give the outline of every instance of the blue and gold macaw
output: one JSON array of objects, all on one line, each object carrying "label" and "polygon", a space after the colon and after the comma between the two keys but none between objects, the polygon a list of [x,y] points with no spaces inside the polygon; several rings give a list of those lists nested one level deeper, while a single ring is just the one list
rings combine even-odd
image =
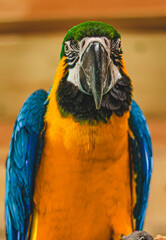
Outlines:
[{"label": "blue and gold macaw", "polygon": [[77,240],[118,240],[121,236],[130,234],[135,230],[142,230],[147,205],[152,167],[152,151],[150,134],[144,116],[136,102],[132,101],[132,83],[126,69],[122,54],[120,34],[114,28],[107,24],[99,22],[85,22],[68,31],[62,44],[61,59],[57,69],[54,82],[48,94],[43,90],[36,91],[27,99],[18,115],[13,132],[7,161],[5,206],[6,210],[6,231],[8,240],[53,240]]}]

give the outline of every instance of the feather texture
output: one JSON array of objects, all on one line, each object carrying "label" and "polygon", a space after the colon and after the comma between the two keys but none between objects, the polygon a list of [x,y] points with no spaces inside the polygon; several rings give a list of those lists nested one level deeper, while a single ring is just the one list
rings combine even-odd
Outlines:
[{"label": "feather texture", "polygon": [[134,209],[133,215],[136,220],[136,230],[142,230],[143,225],[144,221],[145,213],[147,206],[148,199],[149,193],[150,182],[153,165],[152,154],[152,150],[151,139],[148,127],[144,116],[141,110],[137,104],[133,101],[131,107],[129,122],[129,126],[134,136],[134,139],[133,137],[129,137],[130,146],[131,152],[131,156],[133,164],[134,174],[137,177],[135,178],[136,184],[136,203]]},{"label": "feather texture", "polygon": [[40,159],[41,151],[41,142],[43,142],[43,134],[40,134],[44,126],[43,116],[44,116],[46,110],[46,106],[45,102],[47,97],[47,93],[43,90],[38,90],[31,95],[26,101],[23,106],[16,120],[11,140],[9,152],[7,160],[6,183],[5,209],[6,213],[6,231],[8,240],[19,240],[26,239],[27,232],[29,224],[29,218],[32,211],[32,199],[34,187],[34,176],[36,171],[38,159]]}]

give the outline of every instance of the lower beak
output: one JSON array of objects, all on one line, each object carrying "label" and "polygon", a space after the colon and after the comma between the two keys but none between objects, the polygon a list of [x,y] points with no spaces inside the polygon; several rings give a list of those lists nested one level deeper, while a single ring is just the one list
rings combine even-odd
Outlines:
[{"label": "lower beak", "polygon": [[111,84],[111,74],[109,60],[108,53],[101,43],[100,43],[96,41],[95,42],[91,42],[85,50],[81,58],[79,73],[80,87],[81,90],[85,93],[89,95],[93,95],[96,108],[96,109],[100,109],[103,95],[107,92]]}]

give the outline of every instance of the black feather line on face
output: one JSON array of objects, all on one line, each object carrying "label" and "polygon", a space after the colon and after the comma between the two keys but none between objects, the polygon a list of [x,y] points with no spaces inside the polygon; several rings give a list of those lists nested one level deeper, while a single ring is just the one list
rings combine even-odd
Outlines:
[{"label": "black feather line on face", "polygon": [[102,101],[100,110],[96,110],[93,96],[87,95],[81,92],[75,85],[70,82],[66,81],[67,75],[61,81],[57,90],[56,96],[58,103],[59,109],[63,117],[67,116],[72,115],[75,121],[87,121],[108,122],[113,112],[118,116],[122,116],[127,111],[128,111],[131,103],[132,95],[132,89],[131,80],[127,76],[123,76],[118,80],[114,86],[108,93],[104,95]]},{"label": "black feather line on face", "polygon": [[110,57],[112,60],[114,64],[115,65],[121,67],[122,67],[121,63],[122,53],[123,53],[121,49],[121,42],[119,38],[117,39],[118,38],[113,38],[111,41],[111,52]]}]

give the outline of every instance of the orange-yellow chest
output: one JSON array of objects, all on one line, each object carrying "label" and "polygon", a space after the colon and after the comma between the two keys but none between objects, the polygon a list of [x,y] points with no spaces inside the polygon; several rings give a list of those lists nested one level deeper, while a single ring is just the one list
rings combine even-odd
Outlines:
[{"label": "orange-yellow chest", "polygon": [[[111,227],[118,234],[130,233],[131,225],[131,208],[129,167],[128,144],[127,126],[126,122],[128,113],[123,120],[113,115],[109,124],[100,124],[96,126],[81,125],[75,122],[71,119],[63,119],[62,125],[51,125],[47,124],[47,128],[45,136],[45,142],[40,165],[36,181],[35,194],[35,200],[36,206],[39,212],[38,239],[78,239],[82,240],[95,239],[109,239]],[[121,224],[128,223],[128,228],[121,231]],[[121,218],[123,223],[118,223]]]},{"label": "orange-yellow chest", "polygon": [[113,114],[110,120],[107,124],[102,123],[92,126],[74,121],[71,116],[67,118],[62,118],[59,112],[55,99],[55,90],[53,86],[50,95],[50,100],[45,119],[46,124],[45,141],[40,164],[36,180],[34,200],[38,213],[37,239],[60,240],[64,239],[73,240],[77,239],[82,240],[109,240],[113,232],[114,234],[114,239],[119,239],[121,234],[128,234],[132,232],[131,219],[131,205],[130,182],[128,143],[128,112],[122,118],[118,117]]}]

